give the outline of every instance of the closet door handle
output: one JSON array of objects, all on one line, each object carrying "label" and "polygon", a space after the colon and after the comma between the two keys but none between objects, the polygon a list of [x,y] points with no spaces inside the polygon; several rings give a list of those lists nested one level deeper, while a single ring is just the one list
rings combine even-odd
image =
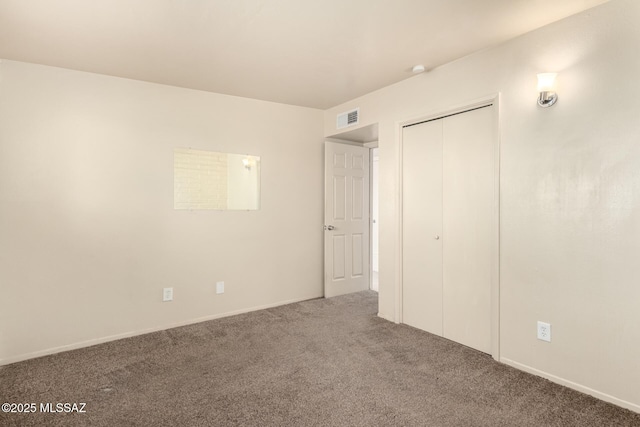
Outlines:
[{"label": "closet door handle", "polygon": [[437,240],[441,239],[440,238],[440,236],[439,235],[435,235],[434,239]]}]

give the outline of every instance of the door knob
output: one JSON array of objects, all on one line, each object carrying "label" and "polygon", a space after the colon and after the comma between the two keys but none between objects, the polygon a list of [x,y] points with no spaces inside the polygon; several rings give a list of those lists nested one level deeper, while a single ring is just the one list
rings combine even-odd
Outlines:
[{"label": "door knob", "polygon": [[332,225],[326,225],[325,224],[324,229],[327,230],[331,231],[335,229],[336,228]]},{"label": "door knob", "polygon": [[435,240],[439,240],[440,238],[440,236],[439,235],[435,235],[434,239],[435,237]]}]

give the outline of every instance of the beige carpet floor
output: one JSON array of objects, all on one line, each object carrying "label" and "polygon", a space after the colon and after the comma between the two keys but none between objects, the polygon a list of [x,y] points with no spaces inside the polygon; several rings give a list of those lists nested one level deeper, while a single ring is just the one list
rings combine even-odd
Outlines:
[{"label": "beige carpet floor", "polygon": [[493,361],[490,356],[407,326],[393,324],[377,317],[377,294],[369,291],[335,298],[312,300],[126,339],[0,367],[0,402],[31,403],[86,403],[85,413],[41,413],[17,414],[0,413],[0,426],[466,426],[640,426],[640,415]]}]

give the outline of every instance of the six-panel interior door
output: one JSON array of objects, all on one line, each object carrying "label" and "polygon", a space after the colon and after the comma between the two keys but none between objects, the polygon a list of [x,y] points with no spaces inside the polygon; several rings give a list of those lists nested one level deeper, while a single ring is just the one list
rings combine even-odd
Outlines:
[{"label": "six-panel interior door", "polygon": [[325,191],[324,258],[325,265],[324,284],[325,298],[369,289],[370,262],[369,231],[369,148],[326,141],[325,146]]},{"label": "six-panel interior door", "polygon": [[402,314],[403,322],[487,353],[491,353],[491,273],[495,255],[492,232],[495,196],[495,182],[493,108],[487,107],[403,128],[403,247]]}]

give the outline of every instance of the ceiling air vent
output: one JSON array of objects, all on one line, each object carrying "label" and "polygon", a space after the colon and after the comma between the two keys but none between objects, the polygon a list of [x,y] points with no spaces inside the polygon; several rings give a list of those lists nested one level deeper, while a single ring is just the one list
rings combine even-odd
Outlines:
[{"label": "ceiling air vent", "polygon": [[359,122],[359,108],[343,113],[337,115],[337,129],[339,129],[358,124]]}]

